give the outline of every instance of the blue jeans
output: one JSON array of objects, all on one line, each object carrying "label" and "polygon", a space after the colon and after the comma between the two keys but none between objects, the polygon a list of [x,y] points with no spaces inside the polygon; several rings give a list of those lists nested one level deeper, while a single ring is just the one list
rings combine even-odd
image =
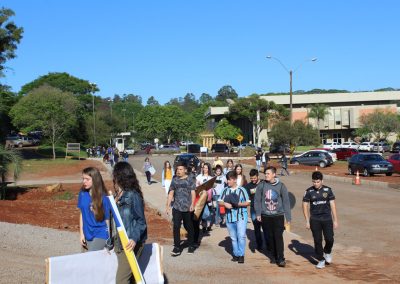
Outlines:
[{"label": "blue jeans", "polygon": [[251,207],[251,217],[254,229],[255,236],[257,245],[258,248],[262,248],[263,244],[263,236],[266,243],[267,244],[268,244],[267,239],[268,241],[268,235],[266,231],[264,229],[263,231],[263,235],[262,237],[261,231],[262,223],[258,221],[257,222],[256,216],[255,209]]},{"label": "blue jeans", "polygon": [[259,172],[260,170],[261,164],[261,160],[256,160],[256,167]]},{"label": "blue jeans", "polygon": [[221,221],[220,210],[219,206],[217,200],[218,202],[218,200],[220,196],[221,195],[213,195],[213,201],[217,202],[216,204],[215,213],[215,218],[214,223],[217,225],[219,225]]},{"label": "blue jeans", "polygon": [[243,220],[239,220],[235,222],[228,222],[226,223],[229,234],[232,242],[233,254],[235,256],[244,256],[245,252],[246,242],[246,233],[247,221],[247,217]]}]

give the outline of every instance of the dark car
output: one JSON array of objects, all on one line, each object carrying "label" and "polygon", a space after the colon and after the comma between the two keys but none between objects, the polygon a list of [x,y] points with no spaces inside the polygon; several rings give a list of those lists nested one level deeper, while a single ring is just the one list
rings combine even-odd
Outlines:
[{"label": "dark car", "polygon": [[389,162],[393,165],[393,172],[400,173],[400,154],[398,153],[399,154],[394,154],[390,156],[387,160]]},{"label": "dark car", "polygon": [[290,164],[294,164],[313,165],[318,166],[322,168],[333,164],[332,156],[326,151],[318,150],[311,150],[299,155],[295,156],[290,160]]},{"label": "dark car", "polygon": [[358,150],[351,148],[337,148],[339,149],[335,149],[334,151],[336,154],[338,160],[346,160],[350,159],[353,155],[355,155],[359,153]]},{"label": "dark car", "polygon": [[160,145],[160,148],[159,146],[158,152],[180,152],[180,147],[176,145],[172,144],[166,144],[164,145]]},{"label": "dark car", "polygon": [[213,144],[211,148],[211,152],[215,153],[216,152],[221,152],[228,153],[229,151],[229,149],[227,145],[225,144]]},{"label": "dark car", "polygon": [[199,144],[188,144],[187,147],[187,152],[190,153],[200,153],[200,151],[201,145]]},{"label": "dark car", "polygon": [[375,174],[386,174],[386,176],[391,176],[393,172],[393,165],[389,162],[384,159],[380,154],[376,153],[369,153],[367,154],[357,154],[352,156],[348,162],[348,173],[352,175],[358,171],[365,176],[369,176]]},{"label": "dark car", "polygon": [[392,147],[391,152],[398,153],[400,152],[400,141],[395,141],[397,142],[393,143]]},{"label": "dark car", "polygon": [[196,171],[199,169],[200,165],[200,161],[196,155],[188,153],[189,154],[183,154],[177,155],[174,161],[173,167],[175,172],[177,163],[179,163],[181,162],[185,164],[187,168],[189,168],[193,166],[194,164]]},{"label": "dark car", "polygon": [[281,145],[273,144],[269,147],[269,153],[273,154],[277,154],[290,153],[290,146],[286,144],[285,145]]}]

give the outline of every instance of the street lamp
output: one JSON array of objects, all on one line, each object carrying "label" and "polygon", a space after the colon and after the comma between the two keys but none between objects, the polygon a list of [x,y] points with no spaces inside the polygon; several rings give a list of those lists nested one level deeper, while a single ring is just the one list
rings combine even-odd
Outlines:
[{"label": "street lamp", "polygon": [[285,71],[289,73],[290,79],[290,123],[294,122],[293,121],[293,114],[292,95],[292,74],[298,70],[305,62],[313,62],[317,61],[317,58],[308,59],[303,61],[300,65],[293,70],[291,69],[289,70],[278,58],[270,56],[265,57],[268,59],[273,59],[277,61],[284,69]]},{"label": "street lamp", "polygon": [[95,115],[95,97],[94,93],[95,93],[97,87],[95,83],[90,83],[91,87],[92,99],[92,105],[93,123],[93,132],[94,146],[96,146],[96,132]]}]

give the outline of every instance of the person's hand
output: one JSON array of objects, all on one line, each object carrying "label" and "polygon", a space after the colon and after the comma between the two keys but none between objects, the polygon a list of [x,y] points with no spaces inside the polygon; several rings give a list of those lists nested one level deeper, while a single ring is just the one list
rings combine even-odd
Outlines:
[{"label": "person's hand", "polygon": [[132,251],[134,248],[136,244],[132,239],[130,239],[127,244],[125,248],[126,251]]},{"label": "person's hand", "polygon": [[310,229],[310,222],[308,220],[306,223],[306,228],[309,229]]},{"label": "person's hand", "polygon": [[261,222],[261,216],[257,216],[256,218],[258,222]]},{"label": "person's hand", "polygon": [[225,208],[230,209],[234,208],[232,206],[232,204],[226,202],[224,203],[225,207]]},{"label": "person's hand", "polygon": [[81,247],[87,248],[87,243],[85,238],[83,234],[81,234],[80,237],[80,244],[83,246]]},{"label": "person's hand", "polygon": [[166,208],[165,212],[168,217],[170,215],[171,207],[167,205]]},{"label": "person's hand", "polygon": [[338,228],[338,223],[339,222],[335,221],[333,223],[333,228],[336,229]]},{"label": "person's hand", "polygon": [[192,203],[190,207],[190,212],[193,212],[194,210],[194,205]]}]

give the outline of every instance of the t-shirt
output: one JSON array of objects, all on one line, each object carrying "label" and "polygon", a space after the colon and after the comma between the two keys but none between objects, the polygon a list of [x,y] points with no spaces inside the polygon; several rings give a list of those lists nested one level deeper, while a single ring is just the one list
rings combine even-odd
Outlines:
[{"label": "t-shirt", "polygon": [[258,183],[256,184],[252,182],[248,182],[244,187],[247,191],[247,192],[250,197],[251,205],[250,203],[251,208],[254,208],[254,198],[256,191],[256,190]]},{"label": "t-shirt", "polygon": [[168,168],[166,169],[165,170],[165,179],[168,180],[172,180],[172,169]]},{"label": "t-shirt", "polygon": [[[238,208],[226,209],[227,222],[230,223],[236,222],[239,220],[247,220],[248,216],[247,207],[240,207]],[[226,187],[223,191],[218,201],[223,201],[225,197],[226,196],[230,194],[237,194],[239,197],[239,202],[241,203],[250,201],[247,192],[243,187],[240,186],[235,189],[229,188],[231,187]]]},{"label": "t-shirt", "polygon": [[224,175],[219,175],[221,176],[217,176],[214,185],[214,195],[221,195],[222,193],[222,192],[226,186],[226,179]]},{"label": "t-shirt", "polygon": [[331,220],[332,218],[330,202],[331,200],[335,200],[335,197],[331,188],[323,185],[318,191],[313,187],[308,188],[305,192],[303,198],[303,202],[307,202],[310,203],[310,219],[319,220]]},{"label": "t-shirt", "polygon": [[80,210],[82,214],[83,226],[83,232],[86,240],[91,241],[95,238],[108,239],[109,235],[108,231],[108,227],[105,221],[110,218],[110,204],[108,198],[104,195],[102,199],[104,214],[105,218],[101,221],[96,221],[94,214],[91,209],[92,201],[91,197],[88,191],[81,190],[78,197],[78,204],[77,206]]},{"label": "t-shirt", "polygon": [[196,187],[195,183],[192,177],[188,176],[186,178],[182,178],[182,179],[178,177],[173,178],[172,183],[171,181],[170,191],[174,191],[174,197],[173,208],[179,211],[184,212],[189,212],[192,201],[192,196],[190,192],[195,191]]},{"label": "t-shirt", "polygon": [[197,186],[202,184],[206,182],[212,178],[212,176],[208,175],[206,176],[202,174],[198,174],[200,175],[197,175],[196,180],[196,184]]}]

